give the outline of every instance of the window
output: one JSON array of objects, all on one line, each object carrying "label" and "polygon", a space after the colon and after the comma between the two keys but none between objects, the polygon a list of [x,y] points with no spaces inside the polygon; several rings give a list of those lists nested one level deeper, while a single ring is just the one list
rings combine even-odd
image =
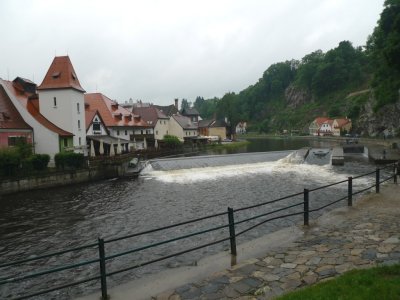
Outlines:
[{"label": "window", "polygon": [[57,101],[56,97],[53,97],[53,106],[56,107],[57,107]]},{"label": "window", "polygon": [[81,137],[79,137],[79,145],[81,145]]},{"label": "window", "polygon": [[64,147],[68,147],[68,140],[67,139],[63,139],[63,141]]},{"label": "window", "polygon": [[93,131],[101,131],[100,123],[93,123]]},{"label": "window", "polygon": [[126,129],[125,131],[125,135],[128,135],[128,131]]},{"label": "window", "polygon": [[118,129],[117,131],[117,136],[121,135],[120,134],[120,131]]},{"label": "window", "polygon": [[78,120],[78,130],[82,129],[81,128],[80,120]]},{"label": "window", "polygon": [[156,131],[156,135],[158,135],[158,131]]},{"label": "window", "polygon": [[80,106],[78,102],[77,104],[77,112],[79,115],[80,111]]},{"label": "window", "polygon": [[143,130],[141,130],[141,135],[143,135]]},{"label": "window", "polygon": [[27,141],[26,137],[20,136],[9,136],[8,139],[8,146],[15,146],[20,142],[26,143]]}]

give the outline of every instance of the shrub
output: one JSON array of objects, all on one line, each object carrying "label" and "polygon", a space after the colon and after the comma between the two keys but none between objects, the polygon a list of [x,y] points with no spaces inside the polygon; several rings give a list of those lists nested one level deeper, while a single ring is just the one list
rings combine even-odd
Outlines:
[{"label": "shrub", "polygon": [[166,148],[170,148],[174,149],[182,147],[183,143],[181,142],[177,136],[171,135],[165,135],[163,139],[164,145]]},{"label": "shrub", "polygon": [[3,175],[10,176],[10,175],[14,175],[19,167],[20,163],[20,156],[17,150],[8,148],[6,149],[1,149],[0,152],[0,170],[2,171]]},{"label": "shrub", "polygon": [[16,151],[17,151],[19,155],[21,160],[29,158],[32,154],[32,144],[27,143],[24,139],[19,139],[16,144]]},{"label": "shrub", "polygon": [[61,153],[57,153],[55,156],[55,163],[57,168],[60,169],[66,169],[64,168],[71,169],[77,169],[83,167],[85,163],[85,159],[83,154],[71,152],[63,152]]},{"label": "shrub", "polygon": [[46,154],[33,154],[29,159],[30,163],[31,163],[34,170],[45,170],[50,160],[50,156]]}]

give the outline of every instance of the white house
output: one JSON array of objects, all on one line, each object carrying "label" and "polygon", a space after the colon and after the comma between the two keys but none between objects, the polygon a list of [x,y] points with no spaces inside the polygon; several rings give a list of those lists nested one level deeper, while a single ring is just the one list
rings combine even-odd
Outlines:
[{"label": "white house", "polygon": [[86,134],[85,121],[84,90],[81,86],[70,60],[68,56],[55,57],[46,74],[41,84],[37,88],[40,103],[39,108],[40,114],[57,126],[73,134],[73,148],[75,152],[80,152],[86,154]]},{"label": "white house", "polygon": [[129,143],[129,150],[134,148],[139,149],[144,148],[146,143],[145,139],[152,138],[153,136],[153,128],[148,124],[142,120],[140,116],[136,115],[124,108],[118,103],[110,99],[106,96],[100,93],[89,93],[84,95],[87,110],[97,110],[107,128],[110,136],[120,140],[123,143]]},{"label": "white house", "polygon": [[193,122],[192,121],[189,117],[184,116],[180,115],[172,115],[170,119],[169,130],[171,135],[178,136],[179,140],[184,141],[190,139],[192,139],[198,136],[198,124]]},{"label": "white house", "polygon": [[36,93],[36,85],[31,82],[18,77],[13,81],[0,80],[0,84],[4,89],[7,96],[23,119],[33,130],[32,143],[34,147],[34,152],[40,154],[49,154],[51,158],[50,164],[54,164],[54,155],[65,150],[67,148],[72,147],[73,139],[73,134],[59,127],[50,121],[39,112],[40,102]]}]

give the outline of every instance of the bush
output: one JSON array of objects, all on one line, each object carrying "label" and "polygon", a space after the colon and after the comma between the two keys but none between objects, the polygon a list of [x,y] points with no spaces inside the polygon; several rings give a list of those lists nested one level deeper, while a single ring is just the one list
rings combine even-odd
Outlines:
[{"label": "bush", "polygon": [[63,152],[61,153],[57,153],[55,156],[55,163],[57,168],[60,169],[66,169],[64,168],[71,169],[77,169],[83,167],[85,164],[85,159],[83,154],[71,152]]},{"label": "bush", "polygon": [[32,144],[27,143],[24,139],[19,139],[16,144],[16,151],[17,151],[19,155],[21,160],[29,158],[32,154]]},{"label": "bush", "polygon": [[177,136],[171,135],[165,135],[163,139],[164,147],[172,149],[181,148],[183,144],[179,139]]},{"label": "bush", "polygon": [[0,169],[3,174],[3,175],[7,176],[14,175],[18,169],[20,164],[20,156],[17,150],[8,148],[6,149],[1,149],[0,152]]},{"label": "bush", "polygon": [[45,170],[50,160],[50,156],[46,154],[33,154],[29,159],[30,162],[34,170]]}]

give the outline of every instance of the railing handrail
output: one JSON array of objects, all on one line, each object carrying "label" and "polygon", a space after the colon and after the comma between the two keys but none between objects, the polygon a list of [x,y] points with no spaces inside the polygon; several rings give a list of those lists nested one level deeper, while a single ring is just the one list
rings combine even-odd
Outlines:
[{"label": "railing handrail", "polygon": [[[93,280],[102,279],[102,296],[107,295],[106,288],[103,290],[106,277],[110,276],[173,257],[226,241],[231,240],[231,253],[236,256],[236,237],[240,236],[245,233],[265,223],[279,219],[304,214],[304,224],[308,226],[308,217],[309,213],[318,211],[349,198],[348,206],[352,205],[351,200],[352,196],[361,193],[375,187],[378,194],[380,184],[394,178],[394,182],[397,183],[397,176],[399,172],[399,163],[394,163],[378,168],[374,171],[352,177],[348,177],[348,179],[311,189],[306,189],[302,192],[293,194],[276,199],[236,209],[230,208],[225,212],[209,215],[169,225],[106,240],[100,238],[98,243],[94,243],[29,258],[17,261],[1,264],[0,268],[8,267],[28,262],[60,255],[75,251],[79,251],[97,246],[102,248],[100,258],[98,258],[58,267],[21,276],[11,276],[0,278],[0,285],[16,282],[36,277],[79,267],[98,262],[101,264],[101,275],[97,276],[27,295],[16,298],[18,299],[24,299],[57,290],[63,288],[80,284]],[[230,236],[158,258],[118,270],[107,273],[105,269],[105,261],[143,250],[184,239],[223,229],[229,227]],[[144,246],[106,256],[104,252],[104,244],[126,239],[146,234],[152,233],[217,217],[225,216],[229,215],[229,223],[179,236]],[[309,209],[309,193],[346,182],[349,184],[347,195],[321,206],[317,208]],[[275,210],[248,217],[239,221],[234,221],[234,213],[274,203],[299,196],[303,195],[305,201],[293,204]],[[234,226],[253,220],[287,210],[304,204],[304,208],[299,212],[289,213],[265,219],[235,234]],[[376,178],[375,183],[368,187],[354,192],[352,189],[352,182],[356,179],[376,173]],[[380,171],[388,168],[393,167],[393,175],[386,178],[381,178]]]}]

